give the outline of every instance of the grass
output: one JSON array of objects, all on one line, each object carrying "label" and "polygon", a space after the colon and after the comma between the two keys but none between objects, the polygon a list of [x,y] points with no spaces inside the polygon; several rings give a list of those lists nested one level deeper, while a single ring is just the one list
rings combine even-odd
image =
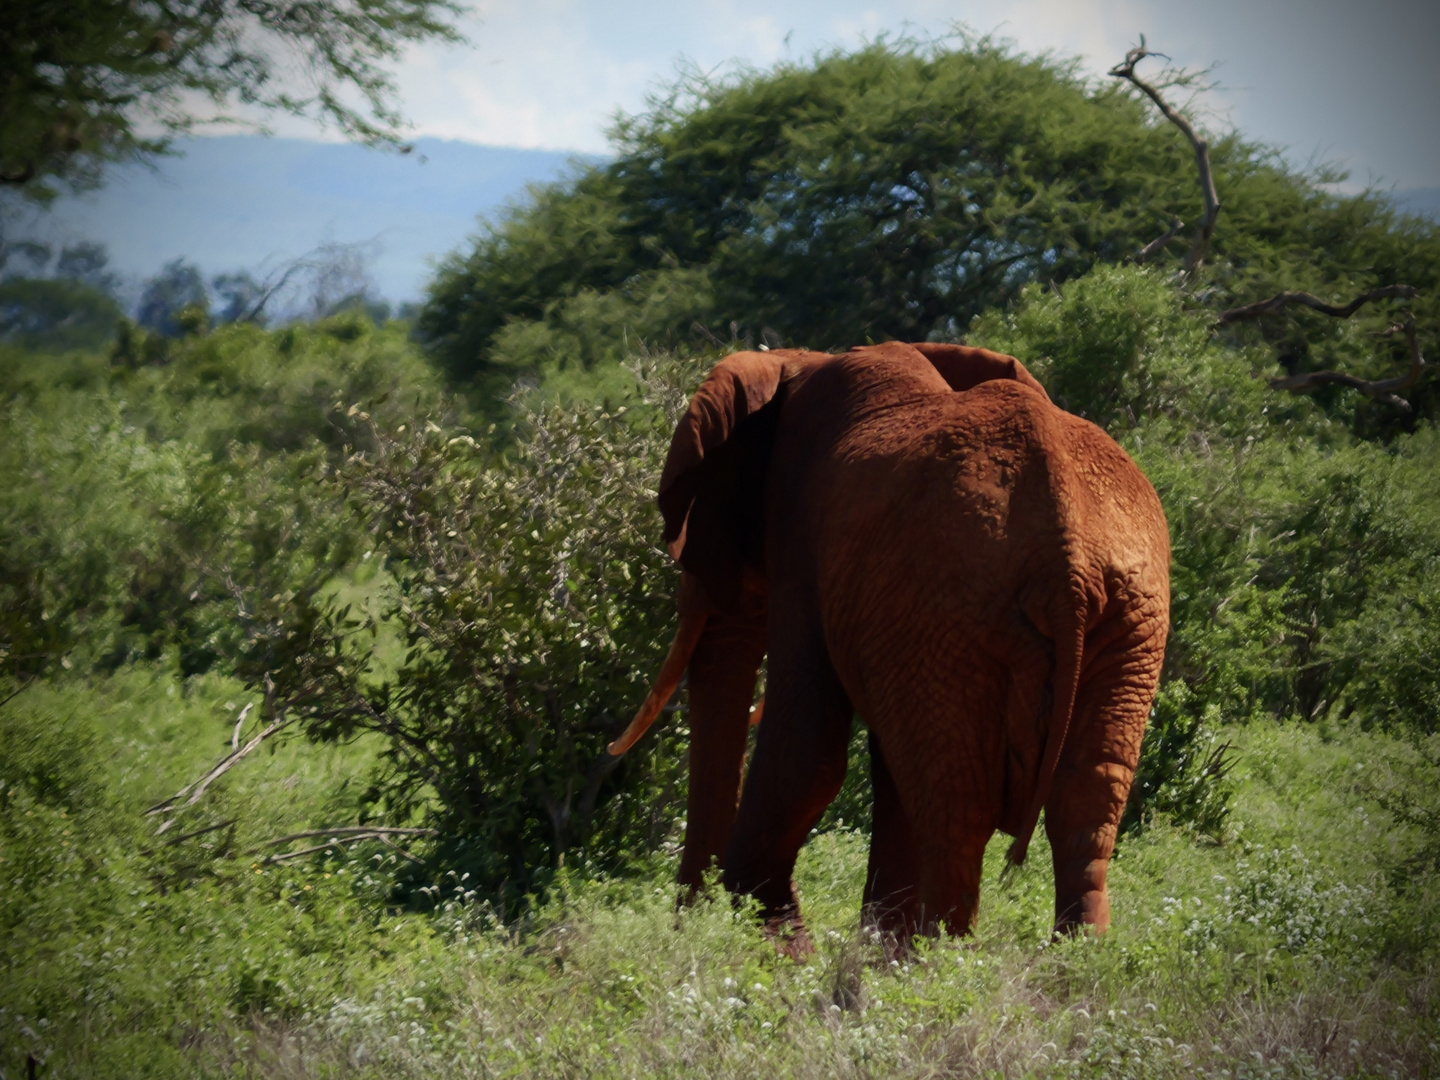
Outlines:
[{"label": "grass", "polygon": [[1237,747],[1236,806],[1226,844],[1205,843],[1163,822],[1124,842],[1111,874],[1115,927],[1106,938],[1049,942],[1049,853],[1037,843],[1028,871],[1000,885],[1001,837],[990,849],[979,932],[971,939],[923,942],[912,957],[892,960],[857,926],[867,838],[842,829],[813,837],[796,872],[820,954],[803,966],[778,958],[748,914],[715,897],[677,915],[673,902],[673,851],[657,852],[651,870],[623,879],[594,879],[578,869],[521,918],[504,922],[452,880],[429,911],[402,910],[389,901],[403,857],[376,844],[267,866],[256,849],[267,838],[352,819],[372,748],[292,743],[255,755],[216,784],[182,825],[187,832],[235,819],[233,825],[172,844],[142,812],[224,754],[242,698],[235,684],[210,676],[179,681],[159,667],[137,667],[110,677],[36,685],[0,709],[0,1070],[18,1079],[34,1054],[41,1077],[752,1076],[1408,1077],[1440,1074],[1436,875],[1425,860],[1431,839],[1384,808],[1434,802],[1434,749],[1371,731],[1257,723],[1224,731]]}]

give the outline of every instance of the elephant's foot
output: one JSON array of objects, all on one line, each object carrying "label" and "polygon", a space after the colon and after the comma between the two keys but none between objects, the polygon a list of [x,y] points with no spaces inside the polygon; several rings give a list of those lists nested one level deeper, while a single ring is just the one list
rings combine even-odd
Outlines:
[{"label": "elephant's foot", "polygon": [[817,950],[806,928],[803,918],[798,912],[765,919],[764,927],[766,935],[773,943],[778,953],[800,963],[804,963]]},{"label": "elephant's foot", "polygon": [[766,884],[754,889],[735,889],[734,894],[737,904],[748,896],[753,897],[760,902],[760,916],[765,934],[781,954],[802,962],[816,951],[805,924],[795,884],[791,878],[782,889]]},{"label": "elephant's foot", "polygon": [[1089,862],[1074,875],[1057,876],[1056,901],[1055,936],[1074,936],[1087,931],[1098,935],[1106,932],[1110,923],[1110,905],[1106,881],[1108,860],[1097,860]]}]

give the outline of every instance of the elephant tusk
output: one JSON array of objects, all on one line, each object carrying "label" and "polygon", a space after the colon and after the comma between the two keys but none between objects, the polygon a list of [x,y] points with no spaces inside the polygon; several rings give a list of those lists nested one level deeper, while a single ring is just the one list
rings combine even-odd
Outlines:
[{"label": "elephant tusk", "polygon": [[762,720],[765,706],[765,697],[763,694],[751,711],[749,717],[749,726],[757,726]]},{"label": "elephant tusk", "polygon": [[676,634],[651,691],[627,729],[606,748],[611,756],[617,757],[627,752],[645,733],[658,717],[677,689],[697,645],[706,622],[705,614],[682,613]]}]

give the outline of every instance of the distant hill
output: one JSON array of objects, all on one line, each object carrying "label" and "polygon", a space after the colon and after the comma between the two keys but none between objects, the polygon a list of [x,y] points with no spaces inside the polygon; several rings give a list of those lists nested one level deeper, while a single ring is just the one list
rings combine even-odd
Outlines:
[{"label": "distant hill", "polygon": [[232,136],[178,141],[178,156],[163,158],[154,169],[131,165],[114,171],[101,191],[59,200],[48,213],[32,213],[7,228],[11,236],[39,239],[58,245],[83,239],[107,244],[114,268],[132,279],[145,278],[179,255],[199,265],[207,275],[278,262],[301,255],[323,241],[376,241],[370,269],[380,293],[395,302],[419,298],[433,259],[458,247],[475,231],[477,215],[496,210],[531,183],[558,178],[577,157],[565,152],[513,149],[434,139],[417,140],[413,154],[401,155],[353,145],[253,136]]},{"label": "distant hill", "polygon": [[1394,198],[1406,210],[1423,214],[1440,221],[1440,188],[1423,188],[1394,192]]}]

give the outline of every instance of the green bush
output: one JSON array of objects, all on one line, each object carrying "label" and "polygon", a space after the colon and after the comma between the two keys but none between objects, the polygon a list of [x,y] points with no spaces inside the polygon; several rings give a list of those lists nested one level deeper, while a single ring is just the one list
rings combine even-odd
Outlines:
[{"label": "green bush", "polygon": [[66,278],[34,278],[13,277],[0,280],[0,342],[27,348],[60,351],[102,347],[113,338],[123,316],[120,306],[112,296],[96,287]]},{"label": "green bush", "polygon": [[[267,694],[266,719],[291,715],[310,738],[343,739],[368,731],[385,739],[382,766],[372,779],[370,802],[388,823],[425,823],[439,830],[438,865],[470,874],[470,886],[507,905],[535,891],[570,858],[611,869],[642,859],[671,839],[683,796],[684,728],[659,731],[618,762],[601,754],[643,698],[672,630],[675,575],[663,550],[650,490],[664,454],[676,399],[669,410],[548,406],[522,413],[504,456],[431,423],[373,434],[375,450],[351,458],[333,480],[372,548],[364,557],[383,567],[386,575],[362,610],[343,594],[301,591],[275,597],[264,587],[236,592],[250,627],[233,669]],[[377,640],[399,641],[398,656],[374,647]]]},{"label": "green bush", "polygon": [[61,663],[116,665],[136,657],[171,655],[185,672],[201,671],[231,649],[221,641],[234,631],[233,608],[223,575],[240,573],[283,593],[275,574],[295,568],[280,553],[316,552],[334,540],[342,558],[346,520],[336,519],[313,482],[367,437],[371,415],[392,422],[437,403],[436,379],[400,329],[375,330],[361,315],[272,333],[239,325],[171,344],[165,366],[111,369],[97,356],[51,357],[12,348],[0,352],[0,407],[5,431],[0,441],[0,679],[27,680]]},{"label": "green bush", "polygon": [[1227,813],[1223,724],[1253,718],[1348,718],[1409,730],[1436,731],[1440,677],[1429,663],[1440,539],[1435,439],[1429,426],[1382,446],[1363,440],[1326,414],[1327,405],[1273,392],[1251,368],[1267,364],[1267,353],[1241,349],[1214,335],[1212,314],[1187,309],[1183,293],[1156,271],[1132,267],[1101,267],[1060,287],[1028,286],[1014,308],[975,319],[969,341],[1020,356],[1060,403],[1103,425],[1126,446],[1157,488],[1170,523],[1172,546],[1172,627],[1162,688],[1127,821],[1134,828],[1153,810],[1217,836]]}]

